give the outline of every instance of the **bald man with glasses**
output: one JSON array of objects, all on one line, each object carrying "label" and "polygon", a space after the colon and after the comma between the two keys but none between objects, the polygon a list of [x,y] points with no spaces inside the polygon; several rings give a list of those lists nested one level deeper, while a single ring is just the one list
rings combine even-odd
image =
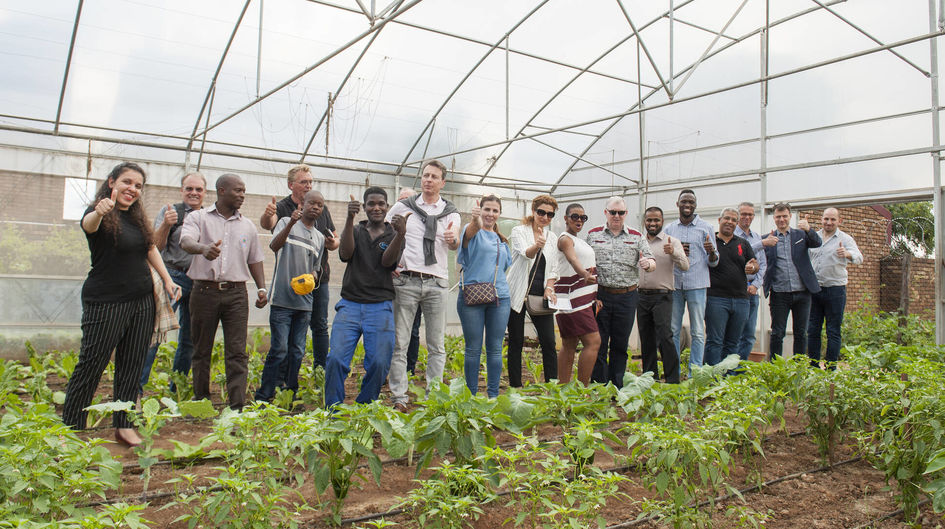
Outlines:
[{"label": "bald man with glasses", "polygon": [[648,243],[639,232],[625,225],[627,207],[623,198],[614,196],[607,201],[604,211],[607,223],[591,229],[585,238],[595,253],[598,276],[598,306],[597,321],[601,338],[601,343],[591,380],[600,383],[612,382],[616,387],[621,388],[628,358],[627,352],[629,339],[634,322],[638,298],[637,289],[641,270],[651,270],[656,263]]}]

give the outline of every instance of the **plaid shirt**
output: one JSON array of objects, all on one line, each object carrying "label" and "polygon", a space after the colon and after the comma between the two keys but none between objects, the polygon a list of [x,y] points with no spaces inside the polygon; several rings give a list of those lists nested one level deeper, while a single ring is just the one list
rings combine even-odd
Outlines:
[{"label": "plaid shirt", "polygon": [[149,266],[153,285],[153,295],[155,299],[155,318],[154,327],[150,343],[152,345],[164,343],[167,333],[172,330],[179,329],[179,323],[171,304],[169,297],[164,288],[164,283],[155,269]]}]

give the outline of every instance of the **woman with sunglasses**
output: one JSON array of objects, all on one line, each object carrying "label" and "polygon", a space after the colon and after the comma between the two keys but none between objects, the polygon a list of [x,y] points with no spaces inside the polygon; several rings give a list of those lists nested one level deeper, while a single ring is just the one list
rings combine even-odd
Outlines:
[{"label": "woman with sunglasses", "polygon": [[558,357],[558,378],[561,383],[568,383],[571,378],[574,357],[578,341],[582,342],[583,348],[578,361],[578,380],[587,386],[589,382],[600,345],[600,337],[594,311],[597,287],[595,274],[596,270],[596,261],[594,251],[583,238],[577,237],[588,217],[580,204],[575,203],[567,206],[565,218],[566,230],[558,239],[557,273],[559,277],[554,285],[557,298],[568,298],[572,309],[558,310],[557,321],[562,341],[562,349]]},{"label": "woman with sunglasses", "polygon": [[[512,253],[512,263],[507,272],[507,281],[509,285],[511,308],[508,321],[508,350],[507,355],[509,386],[522,387],[522,358],[521,353],[524,342],[524,331],[527,296],[538,296],[546,300],[555,300],[554,283],[557,278],[556,261],[557,236],[549,230],[549,226],[558,207],[556,200],[549,195],[539,195],[533,199],[531,206],[532,214],[522,219],[522,224],[513,228],[510,237]],[[540,341],[544,378],[546,382],[557,378],[557,356],[553,313],[535,314],[528,312]]]},{"label": "woman with sunglasses", "polygon": [[[498,232],[497,223],[501,210],[501,200],[493,194],[482,198],[472,210],[472,221],[464,227],[461,246],[457,256],[457,264],[462,268],[461,289],[457,298],[457,308],[463,331],[465,343],[464,372],[467,386],[472,394],[477,394],[484,333],[485,339],[487,374],[487,393],[490,398],[498,397],[502,366],[502,349],[506,325],[509,317],[509,286],[504,275],[511,262],[510,251],[505,237]],[[466,299],[468,286],[478,283],[493,283],[497,299],[493,302],[469,305]]]}]

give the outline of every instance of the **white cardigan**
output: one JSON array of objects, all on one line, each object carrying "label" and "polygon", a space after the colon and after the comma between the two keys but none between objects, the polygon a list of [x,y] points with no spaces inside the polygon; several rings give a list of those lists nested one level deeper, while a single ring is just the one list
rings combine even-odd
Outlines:
[{"label": "white cardigan", "polygon": [[[507,280],[510,291],[510,307],[517,312],[521,312],[529,287],[531,269],[537,257],[529,258],[525,255],[526,249],[534,245],[535,241],[532,226],[527,223],[513,228],[509,239],[512,252],[512,262],[506,273]],[[546,239],[542,252],[545,258],[545,280],[559,278],[555,267],[557,248],[557,236],[547,228],[543,228]]]}]

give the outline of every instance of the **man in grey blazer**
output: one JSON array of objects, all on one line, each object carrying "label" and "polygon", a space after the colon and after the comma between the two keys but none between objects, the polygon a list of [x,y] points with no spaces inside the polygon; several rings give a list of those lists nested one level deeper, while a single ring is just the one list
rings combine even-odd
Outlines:
[{"label": "man in grey blazer", "polygon": [[791,213],[790,204],[780,203],[774,206],[774,217],[776,228],[762,242],[767,260],[767,268],[764,279],[764,291],[766,296],[770,296],[769,303],[771,317],[770,356],[782,355],[783,339],[785,335],[788,314],[792,314],[793,326],[793,353],[800,356],[806,353],[808,324],[811,305],[811,293],[819,292],[820,288],[807,249],[820,247],[823,241],[810,226],[806,217],[798,221],[798,228],[790,228]]}]

